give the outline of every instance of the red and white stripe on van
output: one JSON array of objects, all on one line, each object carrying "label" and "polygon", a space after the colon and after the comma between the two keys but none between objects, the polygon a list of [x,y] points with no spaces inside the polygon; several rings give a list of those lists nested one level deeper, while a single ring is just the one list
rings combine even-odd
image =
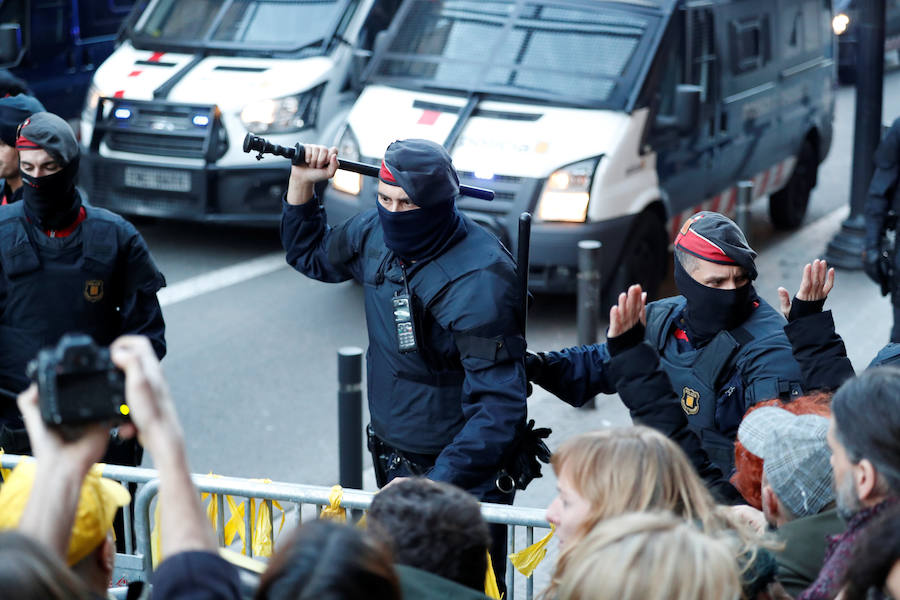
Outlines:
[{"label": "red and white stripe on van", "polygon": [[[670,240],[674,240],[684,222],[694,214],[701,211],[715,211],[733,217],[736,211],[738,189],[735,184],[714,197],[681,212],[675,215],[670,219],[668,227]],[[753,183],[753,199],[776,192],[782,188],[793,171],[796,161],[796,157],[790,157],[755,175],[752,179]]]}]

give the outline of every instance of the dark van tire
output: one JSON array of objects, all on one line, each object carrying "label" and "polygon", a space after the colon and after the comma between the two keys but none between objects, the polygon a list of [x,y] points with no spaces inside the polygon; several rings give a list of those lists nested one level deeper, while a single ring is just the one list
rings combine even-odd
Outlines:
[{"label": "dark van tire", "polygon": [[614,276],[610,279],[606,289],[602,291],[602,309],[605,313],[617,300],[618,294],[626,290],[629,285],[639,283],[648,296],[648,300],[655,298],[667,273],[669,261],[668,245],[669,239],[663,223],[658,215],[651,211],[645,211],[635,219],[621,254],[619,263]]},{"label": "dark van tire", "polygon": [[779,230],[794,230],[800,226],[806,214],[811,192],[814,186],[818,164],[816,151],[811,141],[807,139],[803,144],[798,157],[797,163],[790,178],[783,189],[770,195],[769,204],[769,211],[770,219],[774,227]]}]

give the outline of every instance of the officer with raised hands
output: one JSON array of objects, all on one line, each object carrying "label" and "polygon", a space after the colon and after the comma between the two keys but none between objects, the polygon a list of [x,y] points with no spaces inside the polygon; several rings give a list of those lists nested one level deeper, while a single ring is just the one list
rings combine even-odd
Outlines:
[{"label": "officer with raised hands", "polygon": [[783,329],[786,322],[783,316],[758,296],[752,284],[757,275],[754,252],[735,223],[719,213],[705,211],[696,214],[686,221],[675,241],[675,281],[681,295],[649,303],[646,308],[646,327],[635,326],[624,332],[610,332],[610,342],[531,355],[527,359],[529,379],[571,404],[578,406],[599,393],[616,393],[615,379],[611,377],[609,362],[613,344],[630,348],[641,337],[658,351],[661,363],[692,429],[697,433],[706,452],[724,474],[732,472],[734,462],[733,443],[742,417],[748,407],[758,402],[775,397],[791,398],[800,395],[802,377]]}]

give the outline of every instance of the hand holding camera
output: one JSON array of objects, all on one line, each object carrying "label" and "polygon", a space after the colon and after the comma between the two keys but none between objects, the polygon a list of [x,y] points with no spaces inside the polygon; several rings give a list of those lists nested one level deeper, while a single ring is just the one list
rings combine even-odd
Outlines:
[{"label": "hand holding camera", "polygon": [[42,349],[34,360],[28,364],[27,375],[37,383],[42,417],[47,424],[63,429],[88,423],[105,422],[120,422],[128,419],[129,409],[125,401],[124,374],[112,363],[108,349],[98,347],[89,335],[82,334],[66,334],[60,340],[56,347]]},{"label": "hand holding camera", "polygon": [[[140,432],[143,443],[172,448],[181,437],[181,429],[158,361],[149,340],[141,336],[122,336],[107,349],[98,347],[89,336],[81,334],[65,334],[55,348],[43,349],[29,365],[28,374],[36,383],[20,395],[19,402],[36,457],[42,451],[51,454],[82,443],[92,449],[102,441],[99,452],[87,466],[103,456],[110,427],[118,425],[120,437],[129,438]],[[84,452],[85,456],[93,456],[94,452]]]}]

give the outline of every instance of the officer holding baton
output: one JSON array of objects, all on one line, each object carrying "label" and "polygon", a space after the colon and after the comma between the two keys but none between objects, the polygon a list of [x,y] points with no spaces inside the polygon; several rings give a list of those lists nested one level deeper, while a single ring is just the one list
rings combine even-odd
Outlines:
[{"label": "officer holding baton", "polygon": [[[319,281],[338,282],[354,279],[363,285],[368,329],[367,379],[370,414],[369,443],[379,487],[398,477],[421,475],[460,486],[483,501],[513,503],[516,476],[503,470],[528,436],[522,302],[513,258],[494,236],[456,209],[459,180],[446,149],[432,142],[413,139],[392,142],[380,167],[377,199],[373,206],[337,227],[327,226],[325,209],[313,190],[316,183],[330,179],[338,168],[337,148],[305,145],[305,165],[294,165],[283,205],[281,235],[288,263],[300,272]],[[503,545],[494,556],[495,568],[505,564]]]}]

